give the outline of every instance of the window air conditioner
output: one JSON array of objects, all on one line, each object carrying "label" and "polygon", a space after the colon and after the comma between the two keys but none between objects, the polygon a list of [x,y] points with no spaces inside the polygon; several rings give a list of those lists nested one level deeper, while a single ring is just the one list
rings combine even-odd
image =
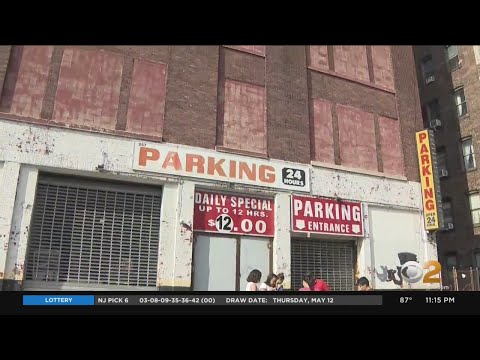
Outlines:
[{"label": "window air conditioner", "polygon": [[448,171],[445,169],[441,169],[440,172],[440,176],[441,178],[448,177]]},{"label": "window air conditioner", "polygon": [[425,83],[427,86],[430,82],[431,83],[435,81],[435,76],[433,75],[430,76],[425,79]]},{"label": "window air conditioner", "polygon": [[434,119],[430,121],[430,128],[435,129],[439,127],[441,127],[442,124],[440,120],[438,119]]}]

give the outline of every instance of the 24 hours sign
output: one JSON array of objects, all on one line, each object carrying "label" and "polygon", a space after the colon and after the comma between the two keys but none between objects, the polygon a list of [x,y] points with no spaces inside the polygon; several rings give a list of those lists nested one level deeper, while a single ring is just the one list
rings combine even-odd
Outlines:
[{"label": "24 hours sign", "polygon": [[274,200],[272,199],[240,195],[223,194],[204,191],[196,191],[194,202],[194,231],[248,235],[274,237]]}]

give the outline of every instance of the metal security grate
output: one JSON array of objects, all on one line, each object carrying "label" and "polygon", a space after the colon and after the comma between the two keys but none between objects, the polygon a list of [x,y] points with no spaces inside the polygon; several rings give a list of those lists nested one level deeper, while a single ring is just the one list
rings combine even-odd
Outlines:
[{"label": "metal security grate", "polygon": [[351,241],[334,241],[314,239],[292,239],[291,244],[291,256],[292,286],[293,290],[297,290],[302,287],[302,278],[308,272],[313,272],[317,278],[325,280],[330,286],[332,290],[341,291],[349,291],[354,290],[354,243]]},{"label": "metal security grate", "polygon": [[142,192],[142,186],[130,186],[85,182],[71,179],[67,182],[40,180],[37,191],[26,264],[26,279],[37,282],[102,285],[121,285],[143,287],[156,287],[160,222],[161,192],[157,189]]}]

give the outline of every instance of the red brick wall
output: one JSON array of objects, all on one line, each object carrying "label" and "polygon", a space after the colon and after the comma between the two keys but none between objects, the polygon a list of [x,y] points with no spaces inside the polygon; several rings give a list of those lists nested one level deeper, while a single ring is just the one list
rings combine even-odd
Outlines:
[{"label": "red brick wall", "polygon": [[311,126],[309,106],[309,91],[308,73],[306,67],[307,62],[305,46],[268,46],[266,56],[267,125],[268,153],[270,157],[294,162],[307,163],[311,161]]},{"label": "red brick wall", "polygon": [[136,59],[134,65],[128,107],[127,121],[126,130],[135,133],[153,135],[161,137],[163,128],[166,88],[167,67],[166,64],[157,63]]},{"label": "red brick wall", "polygon": [[265,91],[264,87],[234,81],[230,80],[226,80],[225,87],[224,122],[224,129],[223,146],[233,149],[260,153],[265,154],[267,149],[266,144],[265,103]]},{"label": "red brick wall", "polygon": [[341,78],[314,71],[311,71],[311,94],[313,98],[319,98],[349,106],[359,108],[365,111],[397,119],[396,98],[394,94],[383,91],[352,81],[347,81]]},{"label": "red brick wall", "polygon": [[36,118],[40,118],[46,87],[50,61],[53,50],[53,46],[19,46],[14,48],[10,60],[10,70],[7,75],[5,81],[0,108],[1,112],[11,112],[21,116]]},{"label": "red brick wall", "polygon": [[[375,168],[373,159],[348,159],[348,154],[353,153],[353,143],[364,150],[363,137],[371,138],[371,127],[368,134],[360,130],[361,140],[349,140],[339,132],[350,131],[351,125],[340,123],[337,107],[348,106],[373,115],[374,121],[372,146],[380,151],[376,167],[381,171],[399,171],[391,168],[393,151],[383,149],[381,135],[381,116],[399,120],[406,175],[411,180],[418,180],[414,133],[421,128],[415,76],[411,47],[406,47],[334,46],[273,46],[247,45],[233,47],[229,46],[89,46],[69,47],[55,46],[49,60],[40,60],[44,70],[38,74],[47,77],[44,96],[42,86],[29,87],[26,93],[37,101],[32,110],[26,111],[15,105],[12,89],[23,86],[22,76],[13,77],[14,86],[5,86],[7,93],[1,97],[1,112],[24,116],[27,121],[35,121],[34,117],[55,121],[60,125],[70,123],[90,126],[90,131],[98,128],[122,135],[132,136],[213,149],[219,145],[262,152],[272,158],[308,164],[312,159],[368,169]],[[14,57],[9,62],[9,73],[20,69]],[[248,128],[255,136],[232,136],[231,133],[246,133]],[[238,84],[240,98],[233,96],[233,83]],[[263,119],[267,126],[261,125],[261,103],[266,109]],[[325,104],[320,101],[331,103],[331,120]],[[386,91],[382,88],[394,86],[394,90]],[[0,47],[0,60],[5,53]]]},{"label": "red brick wall", "polygon": [[214,149],[216,144],[217,132],[217,111],[219,64],[219,46],[171,46],[167,63],[168,67],[165,118],[163,134],[163,140],[167,142]]},{"label": "red brick wall", "polygon": [[[99,47],[109,50],[105,52],[97,47],[83,47],[67,48],[64,52],[64,47],[42,47],[21,46],[13,48],[12,56],[4,51],[0,51],[4,64],[9,64],[8,73],[9,80],[2,97],[0,111],[32,119],[53,119],[62,124],[68,123],[88,126],[92,129],[98,128],[126,130],[127,110],[131,92],[134,97],[137,90],[130,91],[134,57],[143,56],[151,61],[168,60],[168,47],[129,47],[125,46],[115,47]],[[150,113],[140,126],[134,126],[131,118],[128,131],[137,131],[151,135],[161,135],[162,116],[159,121],[155,120],[158,131],[152,128],[145,128],[145,120],[149,121],[148,116],[155,116],[163,112],[162,101],[158,99],[158,93],[165,93],[165,89],[155,84],[140,102],[136,100],[131,102],[130,114],[135,118],[139,118],[141,110],[145,115]],[[93,64],[94,72],[89,74],[92,64],[92,57],[100,55],[111,58],[117,58],[116,73],[122,76],[122,91],[118,100],[118,75],[111,84],[107,70],[103,71],[103,65]],[[76,56],[73,70],[65,64],[73,60],[73,52],[84,56]],[[103,78],[91,75],[98,70],[108,76]],[[73,89],[71,78],[80,78],[80,83],[76,82]],[[143,109],[136,109],[138,103]],[[105,68],[112,69],[111,63]],[[103,101],[110,102],[104,107]],[[104,84],[97,84],[98,80]],[[95,104],[84,105],[90,102]],[[120,68],[117,66],[120,61]]]},{"label": "red brick wall", "polygon": [[404,176],[404,165],[402,149],[402,142],[400,136],[400,128],[398,120],[385,117],[378,117],[381,148],[381,155],[383,167],[383,173]]},{"label": "red brick wall", "polygon": [[332,115],[332,103],[319,99],[315,99],[313,102],[313,106],[314,130],[313,139],[314,153],[313,160],[335,164],[334,153],[334,145]]},{"label": "red brick wall", "polygon": [[374,171],[378,170],[374,124],[374,115],[361,110],[339,105],[336,110],[337,110],[339,133],[341,164],[345,166],[369,170]]},{"label": "red brick wall", "polygon": [[420,102],[415,70],[414,61],[413,50],[411,46],[394,46],[392,49],[392,58],[396,90],[396,95],[398,112],[398,116],[400,123],[400,129],[405,166],[405,173],[408,179],[412,181],[419,181],[419,174],[416,145],[415,137],[415,133],[423,128]]}]

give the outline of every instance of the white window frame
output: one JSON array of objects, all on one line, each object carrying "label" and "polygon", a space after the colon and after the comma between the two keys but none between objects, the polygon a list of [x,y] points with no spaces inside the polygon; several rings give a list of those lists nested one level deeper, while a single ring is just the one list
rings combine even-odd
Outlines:
[{"label": "white window frame", "polygon": [[[474,226],[480,226],[480,194],[479,192],[469,193],[469,199],[470,209],[472,217],[472,221]],[[478,197],[478,200],[479,204],[474,209],[474,205],[472,203],[472,197]],[[477,219],[477,223],[476,221]]]},{"label": "white window frame", "polygon": [[[469,137],[469,138],[462,139],[461,144],[461,150],[463,161],[462,160],[464,170],[467,171],[476,169],[476,165],[475,150],[473,146],[473,138]],[[466,153],[465,152],[465,144],[466,142],[470,142],[470,146],[469,147],[471,151],[472,152]],[[473,165],[474,166],[470,167],[467,165],[471,162],[467,160],[467,156],[468,157],[471,156]]]},{"label": "white window frame", "polygon": [[[450,70],[450,72],[452,72],[456,70],[460,67],[460,62],[458,45],[447,45],[446,48],[447,57],[448,61],[448,66]],[[449,53],[452,51],[448,51],[451,49],[455,49],[453,56]]]},{"label": "white window frame", "polygon": [[[454,96],[455,105],[457,112],[457,118],[461,118],[468,114],[468,109],[466,97],[465,92],[463,87],[460,87],[454,90],[454,92],[453,96]],[[462,96],[456,95],[461,91],[463,95],[463,102],[461,99]]]}]

